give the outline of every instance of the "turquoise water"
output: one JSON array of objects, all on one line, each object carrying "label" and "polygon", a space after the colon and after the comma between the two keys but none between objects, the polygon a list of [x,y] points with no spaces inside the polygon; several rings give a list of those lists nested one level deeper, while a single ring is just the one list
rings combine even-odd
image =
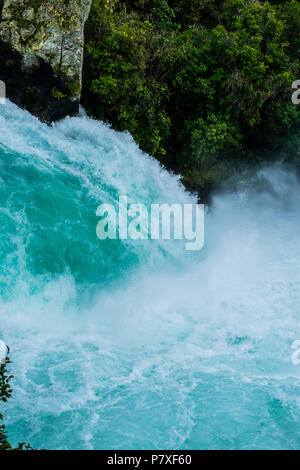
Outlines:
[{"label": "turquoise water", "polygon": [[292,343],[300,337],[300,188],[294,176],[277,167],[260,171],[254,184],[247,183],[239,193],[215,197],[212,208],[206,214],[206,246],[199,252],[186,252],[180,241],[99,241],[96,236],[96,209],[102,201],[117,205],[119,195],[128,195],[129,202],[152,203],[195,203],[195,198],[185,192],[178,179],[161,168],[156,161],[141,153],[127,134],[118,134],[102,124],[84,117],[68,119],[49,127],[8,102],[0,107],[0,229],[0,333],[11,347],[14,396],[4,408],[10,439],[14,443],[26,441],[36,448],[64,449],[295,449],[300,447],[300,367],[291,362]]}]

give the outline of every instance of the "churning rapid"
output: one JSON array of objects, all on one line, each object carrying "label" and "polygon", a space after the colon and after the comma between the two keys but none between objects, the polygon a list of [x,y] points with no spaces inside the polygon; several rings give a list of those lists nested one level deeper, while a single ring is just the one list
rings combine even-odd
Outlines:
[{"label": "churning rapid", "polygon": [[198,252],[187,252],[179,241],[131,240],[100,241],[96,236],[96,209],[102,201],[115,204],[120,194],[127,194],[130,203],[190,203],[196,201],[180,184],[178,178],[161,168],[157,162],[140,152],[129,135],[116,133],[103,124],[84,117],[68,119],[48,127],[9,102],[0,107],[0,179],[0,264],[0,334],[11,347],[10,372],[14,374],[13,397],[2,409],[12,444],[25,441],[37,448],[60,449],[297,449],[300,444],[300,366],[291,361],[292,345],[300,336],[300,187],[295,177],[278,167],[262,171],[238,193],[216,197],[206,216],[205,248]]}]

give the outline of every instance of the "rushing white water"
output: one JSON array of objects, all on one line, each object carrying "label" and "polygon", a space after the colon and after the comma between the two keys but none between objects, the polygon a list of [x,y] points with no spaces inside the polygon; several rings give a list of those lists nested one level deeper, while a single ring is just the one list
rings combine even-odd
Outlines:
[{"label": "rushing white water", "polygon": [[206,245],[201,252],[186,252],[179,241],[99,241],[96,236],[96,209],[101,202],[115,202],[120,194],[127,194],[131,202],[187,203],[196,201],[180,184],[178,178],[168,173],[152,159],[138,150],[129,135],[116,133],[102,124],[87,118],[66,119],[49,128],[25,112],[8,103],[0,107],[0,216],[1,228],[0,251],[0,332],[11,348],[14,397],[5,406],[5,418],[12,443],[27,441],[37,448],[60,449],[142,449],[147,448],[218,449],[294,449],[300,446],[299,418],[300,414],[299,367],[291,362],[292,343],[300,337],[300,187],[296,177],[278,166],[260,171],[255,180],[238,193],[217,196],[206,216]]}]

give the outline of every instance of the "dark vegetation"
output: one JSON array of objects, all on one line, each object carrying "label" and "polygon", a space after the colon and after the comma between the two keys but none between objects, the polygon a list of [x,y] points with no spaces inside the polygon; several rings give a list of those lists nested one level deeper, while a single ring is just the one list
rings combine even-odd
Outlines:
[{"label": "dark vegetation", "polygon": [[[7,368],[7,364],[10,362],[8,358],[6,364],[0,364],[0,405],[7,402],[12,395],[12,391],[10,383],[14,376],[8,374]],[[3,425],[3,416],[0,412],[0,451],[5,450],[29,450],[31,449],[30,445],[24,443],[20,443],[18,447],[14,449],[13,448],[7,439],[7,433],[6,428],[4,423]]]},{"label": "dark vegetation", "polygon": [[[7,373],[6,365],[2,364],[0,366],[0,402],[5,403],[11,396],[12,390],[10,386],[10,382],[13,376],[8,376]],[[5,429],[5,425],[1,423],[3,419],[3,416],[0,412],[0,450],[7,450],[11,449],[11,446],[7,440],[7,434]]]},{"label": "dark vegetation", "polygon": [[300,2],[295,0],[267,2],[248,0],[94,0],[90,17],[86,26],[86,45],[84,71],[83,105],[92,116],[110,123],[117,130],[128,130],[142,150],[156,157],[169,168],[181,174],[187,187],[204,195],[226,178],[246,167],[275,158],[300,159],[300,106],[293,105],[291,99],[293,81],[300,78]]}]

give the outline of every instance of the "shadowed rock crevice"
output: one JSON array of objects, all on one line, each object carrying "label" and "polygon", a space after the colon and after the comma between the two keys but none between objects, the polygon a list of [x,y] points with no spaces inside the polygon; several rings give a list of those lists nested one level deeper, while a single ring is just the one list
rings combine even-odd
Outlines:
[{"label": "shadowed rock crevice", "polygon": [[[42,59],[37,57],[35,61],[30,69],[24,69],[22,55],[14,50],[7,44],[0,40],[0,77],[6,84],[6,91],[7,97],[17,105],[26,109],[34,115],[47,122],[58,120],[67,115],[75,115],[78,111],[79,102],[72,100],[71,93],[66,78],[62,75],[56,75],[49,64]],[[59,90],[63,97],[57,98],[53,96],[54,90]]]}]

